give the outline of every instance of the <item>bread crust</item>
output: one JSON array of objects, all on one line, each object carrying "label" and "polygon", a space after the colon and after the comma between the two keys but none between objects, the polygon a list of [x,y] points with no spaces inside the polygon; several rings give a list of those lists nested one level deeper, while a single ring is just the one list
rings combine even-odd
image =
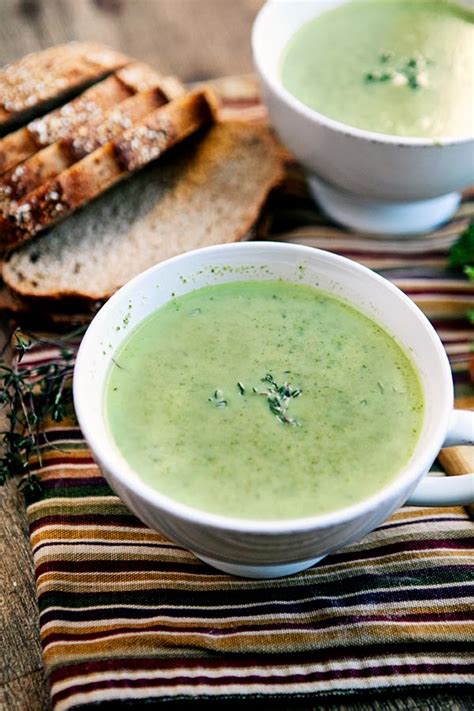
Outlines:
[{"label": "bread crust", "polygon": [[40,325],[50,325],[70,327],[84,325],[90,322],[103,303],[102,301],[67,300],[27,298],[19,295],[0,282],[0,313],[7,314],[15,317],[16,323],[20,322],[36,328]]},{"label": "bread crust", "polygon": [[[135,211],[136,218],[129,223],[122,235],[111,227],[107,238],[96,233],[94,226],[107,225],[107,213],[91,205],[90,209],[99,211],[89,221],[89,238],[75,247],[76,239],[82,240],[87,219],[81,213],[74,216],[75,228],[66,235],[66,222],[57,234],[53,231],[13,253],[3,268],[3,279],[15,293],[36,301],[57,299],[59,303],[73,299],[89,303],[106,299],[133,275],[159,261],[186,251],[211,244],[233,242],[249,238],[270,192],[284,179],[284,162],[278,146],[266,127],[238,122],[225,122],[211,126],[205,134],[178,148],[176,152],[149,173],[131,178],[129,185],[138,180],[138,191],[153,183],[164,186],[163,192],[140,217],[140,211]],[[120,195],[128,195],[126,186],[117,186],[115,204]],[[53,276],[58,270],[70,275],[59,283]],[[49,270],[48,277],[41,276],[45,267]],[[111,210],[115,210],[113,197],[111,197]],[[81,276],[75,277],[76,267]],[[108,196],[101,199],[105,205]]]},{"label": "bread crust", "polygon": [[[283,162],[277,146],[266,126],[219,121],[220,105],[212,91],[204,87],[189,93],[176,78],[161,76],[148,66],[93,44],[74,43],[30,56],[0,72],[0,125],[19,119],[25,121],[28,110],[45,111],[48,101],[64,101],[65,95],[99,81],[66,104],[0,139],[0,251],[11,256],[0,268],[0,309],[28,319],[62,324],[87,322],[97,307],[135,273],[160,260],[205,245],[249,239],[269,192],[283,179]],[[157,164],[148,165],[163,153],[200,129],[204,130]],[[77,210],[77,214],[29,245],[22,244],[43,230],[52,227]],[[37,88],[38,72],[48,78]],[[123,185],[108,189],[138,171]],[[9,81],[11,87],[2,94]]]},{"label": "bread crust", "polygon": [[37,152],[25,161],[0,177],[0,211],[5,213],[19,200],[48,180],[54,177],[101,146],[116,138],[127,129],[140,121],[148,114],[166,103],[167,99],[157,76],[156,83],[157,87],[148,89],[135,94],[95,116],[89,121],[76,127],[72,133]]},{"label": "bread crust", "polygon": [[67,96],[97,81],[130,62],[130,59],[121,53],[99,44],[82,42],[72,42],[30,54],[0,70],[0,131],[6,128],[13,123],[25,120],[33,115],[38,115],[49,103],[58,104]]},{"label": "bread crust", "polygon": [[82,133],[85,127],[90,127],[91,131],[106,121],[113,107],[121,104],[134,95],[159,87],[168,101],[186,92],[184,86],[175,77],[164,77],[146,64],[141,62],[132,62],[102,81],[86,90],[73,100],[0,139],[0,179],[4,182],[10,177],[3,175],[42,149],[57,142],[77,135],[78,128]]},{"label": "bread crust", "polygon": [[178,98],[151,112],[117,138],[107,143],[45,182],[13,205],[9,211],[0,215],[0,249],[8,250],[21,244],[45,228],[51,226],[103,192],[134,170],[144,166],[190,134],[213,122],[216,100],[208,89],[201,89]]}]

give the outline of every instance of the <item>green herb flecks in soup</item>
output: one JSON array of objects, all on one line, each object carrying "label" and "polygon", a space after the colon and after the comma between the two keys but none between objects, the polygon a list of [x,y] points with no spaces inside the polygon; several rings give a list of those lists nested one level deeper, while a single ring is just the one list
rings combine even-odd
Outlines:
[{"label": "green herb flecks in soup", "polygon": [[321,113],[351,126],[391,135],[440,138],[474,135],[474,13],[443,0],[352,0],[318,16],[301,27],[289,42],[282,59],[282,80],[285,87],[301,101]]},{"label": "green herb flecks in soup", "polygon": [[122,454],[145,482],[172,498],[204,510],[237,517],[265,519],[300,517],[335,510],[366,498],[392,479],[407,461],[417,440],[424,415],[421,387],[411,361],[394,340],[381,327],[345,303],[312,287],[280,281],[241,281],[205,287],[170,301],[143,322],[127,339],[115,357],[106,388],[105,407],[111,434]]}]

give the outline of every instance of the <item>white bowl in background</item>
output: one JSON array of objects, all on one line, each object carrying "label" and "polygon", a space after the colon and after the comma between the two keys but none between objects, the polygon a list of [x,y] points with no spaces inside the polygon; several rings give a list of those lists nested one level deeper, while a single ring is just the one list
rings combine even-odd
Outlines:
[{"label": "white bowl in background", "polygon": [[336,220],[352,228],[383,235],[415,233],[431,229],[451,216],[459,204],[461,191],[474,181],[474,124],[472,135],[461,138],[443,138],[439,139],[391,136],[351,127],[311,109],[290,93],[283,85],[281,79],[282,53],[292,35],[306,22],[322,12],[335,7],[348,0],[268,0],[257,15],[252,32],[252,47],[254,63],[261,85],[262,95],[272,122],[283,142],[307,170],[310,189],[326,213]]},{"label": "white bowl in background", "polygon": [[[470,442],[474,440],[474,413],[453,410],[453,391],[450,367],[443,346],[429,321],[407,296],[385,279],[353,261],[318,249],[288,244],[250,242],[210,247],[183,254],[155,266],[134,278],[114,295],[95,316],[82,341],[77,358],[73,382],[75,407],[81,429],[93,454],[110,486],[140,519],[220,570],[243,576],[266,578],[291,574],[308,567],[332,551],[360,538],[380,524],[410,497],[409,502],[418,505],[450,505],[474,502],[474,475],[455,477],[424,477],[444,442]],[[145,483],[126,461],[113,441],[106,422],[104,402],[106,381],[115,353],[129,334],[145,318],[173,297],[210,284],[241,280],[243,272],[246,279],[282,279],[315,286],[346,300],[385,328],[410,354],[419,374],[425,398],[425,417],[419,440],[406,466],[376,494],[357,504],[326,514],[289,520],[264,521],[233,518],[205,512],[171,499]]]}]

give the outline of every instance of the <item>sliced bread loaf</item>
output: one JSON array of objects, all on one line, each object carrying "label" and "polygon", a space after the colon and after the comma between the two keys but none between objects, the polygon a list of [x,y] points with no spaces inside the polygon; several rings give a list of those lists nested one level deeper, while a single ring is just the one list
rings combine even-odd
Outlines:
[{"label": "sliced bread loaf", "polygon": [[[194,132],[213,121],[216,110],[216,100],[210,91],[203,89],[179,97],[159,108],[148,113],[123,133],[45,182],[22,199],[12,204],[8,212],[0,213],[0,249],[9,249],[25,241],[43,229],[54,224],[99,195],[124,178],[132,171],[142,167]],[[127,101],[137,100],[143,94],[138,94]],[[64,156],[57,159],[59,168]]]},{"label": "sliced bread loaf", "polygon": [[129,58],[116,51],[94,43],[73,42],[53,47],[43,51],[30,54],[0,70],[0,135],[14,123],[24,122],[33,116],[44,112],[52,106],[57,105],[86,86],[95,82],[130,62]]},{"label": "sliced bread loaf", "polygon": [[32,121],[26,126],[6,135],[0,142],[0,174],[10,170],[39,150],[56,142],[74,135],[79,127],[86,125],[91,127],[99,125],[105,119],[108,109],[119,104],[134,94],[160,86],[169,100],[185,92],[184,88],[176,78],[164,77],[147,65],[140,62],[133,62],[83,92],[77,97],[54,111]]},{"label": "sliced bread loaf", "polygon": [[168,99],[163,90],[160,86],[139,92],[102,112],[85,123],[77,126],[73,133],[38,151],[24,162],[0,176],[0,211],[4,212],[11,208],[13,201],[17,202],[30,192],[68,168],[83,157],[116,138],[141,120],[148,114],[166,103]]},{"label": "sliced bread loaf", "polygon": [[267,128],[246,123],[220,123],[209,128],[205,134],[190,138],[158,161],[114,188],[47,233],[14,252],[3,266],[3,276],[7,285],[17,293],[29,297],[57,298],[68,297],[96,300],[106,298],[133,276],[152,265],[177,254],[203,246],[240,240],[246,236],[256,220],[269,192],[283,178],[283,167],[280,154]]}]

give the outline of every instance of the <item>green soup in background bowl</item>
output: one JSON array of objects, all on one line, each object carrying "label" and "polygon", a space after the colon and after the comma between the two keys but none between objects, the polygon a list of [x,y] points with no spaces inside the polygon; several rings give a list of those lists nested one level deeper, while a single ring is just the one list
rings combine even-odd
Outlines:
[{"label": "green soup in background bowl", "polygon": [[351,0],[319,15],[304,24],[291,38],[282,54],[281,71],[283,85],[306,105],[328,116],[351,126],[391,135],[436,138],[474,136],[474,13],[446,0]]},{"label": "green soup in background bowl", "polygon": [[[293,245],[255,242],[211,247],[182,255],[151,268],[120,289],[94,318],[80,346],[74,376],[74,400],[80,427],[109,484],[142,521],[223,571],[255,577],[274,577],[302,570],[329,553],[372,530],[403,503],[446,505],[474,500],[473,476],[423,479],[444,441],[471,441],[474,433],[473,413],[452,412],[452,381],[446,354],[433,328],[415,305],[389,282],[354,262],[322,251]],[[337,400],[337,406],[320,426],[320,432],[333,440],[320,449],[308,440],[300,471],[288,471],[297,478],[294,488],[315,486],[312,502],[281,504],[279,500],[288,495],[287,462],[275,475],[274,466],[262,474],[275,505],[254,508],[258,486],[248,490],[249,480],[264,465],[253,461],[264,438],[284,460],[295,438],[318,432],[318,422]],[[228,316],[231,324],[248,323],[257,309],[276,330],[267,329],[264,340],[259,346],[258,329],[244,328],[236,339],[232,329],[213,334],[211,325]],[[362,432],[353,419],[363,420],[370,400],[376,403],[365,432],[365,445],[354,450],[354,473],[343,459],[353,456],[344,436]],[[318,485],[332,491],[318,476],[318,453],[327,459],[320,468],[323,480],[330,469],[334,482],[341,476],[334,500],[326,500],[318,514]],[[209,497],[200,487],[219,486],[219,469],[226,469],[234,502],[225,510],[225,496]],[[405,451],[393,469],[377,479],[384,452],[400,452],[400,433]],[[193,479],[194,472],[203,479],[183,496],[182,483]],[[234,424],[248,416],[258,419],[252,428]],[[225,361],[221,351],[238,346],[238,353]],[[392,388],[389,406],[379,408],[386,389]],[[176,398],[180,397],[191,410],[191,422]],[[229,445],[219,445],[219,427],[223,428]],[[359,377],[363,365],[369,366],[369,382]],[[284,326],[284,314],[292,313],[293,327]],[[317,339],[318,322],[326,332],[324,338]],[[318,391],[324,373],[329,389]],[[235,308],[235,297],[240,291],[242,304]],[[364,449],[368,475],[364,478]],[[230,467],[238,469],[232,482]],[[295,360],[287,367],[288,358],[296,354]],[[202,368],[195,363],[199,351]],[[204,315],[201,328],[194,325]],[[343,480],[348,475],[347,494]]]},{"label": "green soup in background bowl", "polygon": [[251,39],[254,63],[270,118],[281,139],[307,171],[310,190],[324,211],[335,220],[352,228],[382,236],[405,235],[431,230],[454,214],[460,202],[460,191],[474,182],[474,106],[472,102],[474,79],[473,9],[467,2],[450,3],[440,0],[266,0],[254,23]]}]

